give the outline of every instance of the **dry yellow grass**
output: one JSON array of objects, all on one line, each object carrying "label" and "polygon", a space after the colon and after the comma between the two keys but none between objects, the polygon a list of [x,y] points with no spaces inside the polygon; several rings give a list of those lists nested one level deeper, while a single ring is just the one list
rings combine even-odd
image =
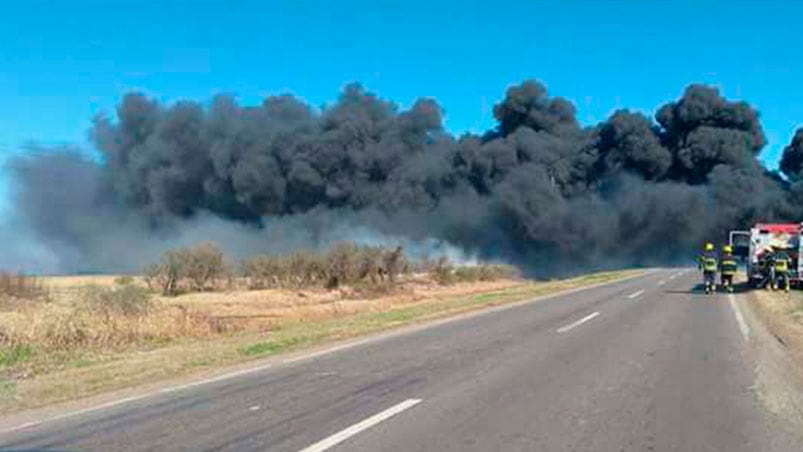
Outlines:
[{"label": "dry yellow grass", "polygon": [[781,339],[791,355],[803,370],[803,292],[795,291],[788,293],[758,290],[753,293],[753,304],[754,310],[772,334]]},{"label": "dry yellow grass", "polygon": [[[6,309],[0,312],[0,346],[7,350],[20,346],[29,347],[36,352],[34,358],[57,352],[69,354],[116,352],[134,349],[151,349],[182,338],[197,338],[244,333],[263,333],[280,327],[288,322],[318,320],[370,311],[382,311],[398,306],[410,305],[432,296],[464,295],[522,284],[519,280],[466,283],[450,286],[440,286],[425,278],[411,277],[378,296],[374,287],[366,293],[346,287],[333,291],[322,289],[296,290],[277,289],[248,291],[242,290],[191,293],[176,297],[151,295],[147,310],[124,313],[107,309],[105,304],[91,303],[98,291],[106,295],[130,289],[137,295],[146,289],[141,279],[121,286],[115,276],[78,276],[74,277],[49,277],[42,280],[49,293],[47,300],[5,303]],[[51,360],[43,364],[40,359],[12,359],[13,364],[28,365],[38,373],[46,373],[51,365],[59,365]]]},{"label": "dry yellow grass", "polygon": [[158,298],[163,306],[202,316],[236,324],[239,329],[263,330],[287,320],[310,320],[357,313],[367,311],[382,311],[394,306],[410,305],[434,295],[443,296],[464,295],[520,285],[525,283],[518,280],[509,280],[463,283],[451,286],[440,286],[424,278],[409,280],[382,296],[362,296],[349,288],[333,291],[323,289],[301,290],[270,289],[264,290],[192,293],[177,298],[165,297]]},{"label": "dry yellow grass", "polygon": [[[40,277],[41,282],[47,287],[54,290],[63,289],[73,289],[88,285],[111,286],[115,285],[115,280],[121,276],[116,275],[71,275],[67,276],[48,276]],[[140,277],[135,278],[138,284],[145,284]]]}]

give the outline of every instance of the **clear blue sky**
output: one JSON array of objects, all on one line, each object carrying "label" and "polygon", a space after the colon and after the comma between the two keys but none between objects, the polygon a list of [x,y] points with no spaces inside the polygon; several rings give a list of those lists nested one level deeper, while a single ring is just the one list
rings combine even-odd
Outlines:
[{"label": "clear blue sky", "polygon": [[[803,34],[800,29],[803,2],[720,2],[576,1],[554,2],[520,1],[401,1],[259,2],[190,0],[123,2],[3,0],[0,9],[0,160],[27,142],[84,144],[93,114],[112,110],[126,90],[138,89],[167,101],[183,98],[204,100],[221,91],[236,94],[244,103],[256,103],[265,95],[290,91],[317,105],[334,100],[343,84],[355,80],[404,107],[420,96],[435,96],[447,112],[447,127],[454,132],[485,130],[493,125],[491,109],[508,85],[530,77],[543,80],[553,94],[567,97],[577,105],[581,122],[599,122],[618,107],[629,107],[651,114],[658,105],[678,97],[689,82],[717,84],[728,97],[744,99],[760,109],[770,144],[762,157],[771,167],[803,117]],[[7,201],[8,193],[0,187],[0,210]]]}]

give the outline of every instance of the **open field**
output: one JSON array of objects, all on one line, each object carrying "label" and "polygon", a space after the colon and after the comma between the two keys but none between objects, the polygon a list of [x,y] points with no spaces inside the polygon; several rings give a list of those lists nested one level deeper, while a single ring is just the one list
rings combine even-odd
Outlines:
[{"label": "open field", "polygon": [[[39,278],[41,282],[49,288],[54,290],[69,289],[75,289],[90,285],[107,286],[114,286],[117,279],[122,276],[110,275],[71,275],[67,276],[48,276]],[[144,285],[144,282],[138,277],[131,277],[139,284]]]},{"label": "open field", "polygon": [[528,298],[570,288],[608,281],[636,274],[635,270],[602,273],[564,280],[536,282],[513,279],[439,284],[426,275],[410,275],[385,292],[365,291],[355,288],[291,290],[287,289],[239,290],[191,293],[175,297],[153,296],[147,309],[133,314],[85,308],[87,289],[99,285],[128,287],[135,291],[144,290],[144,283],[138,279],[122,285],[112,277],[61,277],[41,278],[47,293],[47,300],[5,303],[0,322],[6,341],[0,361],[3,376],[1,410],[8,412],[86,396],[101,392],[188,374],[206,368],[235,363],[425,320]]}]

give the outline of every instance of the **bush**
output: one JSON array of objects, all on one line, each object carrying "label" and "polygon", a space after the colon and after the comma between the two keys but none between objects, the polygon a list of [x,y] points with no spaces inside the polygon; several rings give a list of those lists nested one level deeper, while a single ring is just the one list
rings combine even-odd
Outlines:
[{"label": "bush", "polygon": [[330,289],[338,288],[341,285],[349,284],[359,279],[359,249],[354,243],[346,242],[334,244],[326,258],[328,275],[326,287]]},{"label": "bush", "polygon": [[364,280],[366,277],[372,285],[384,281],[385,273],[383,270],[383,249],[379,247],[366,247],[359,250],[359,254],[357,258],[358,273],[357,276],[360,280]]},{"label": "bush", "polygon": [[146,266],[143,270],[142,275],[145,282],[148,287],[151,291],[155,291],[163,286],[162,280],[163,276],[161,264],[150,264]]},{"label": "bush", "polygon": [[266,255],[258,256],[242,261],[241,266],[243,275],[249,279],[249,287],[253,289],[274,288],[296,288],[309,286],[318,282],[324,278],[325,272],[320,257],[304,252],[299,252],[289,256],[272,256]]},{"label": "bush", "polygon": [[22,274],[23,273],[16,274],[0,272],[0,296],[5,296],[24,299],[35,299],[46,296],[46,292],[39,280],[35,277]]},{"label": "bush", "polygon": [[164,253],[160,267],[162,290],[163,295],[177,295],[179,290],[179,283],[184,277],[186,270],[186,265],[189,260],[187,250],[171,250]]},{"label": "bush", "polygon": [[242,275],[248,279],[249,287],[253,289],[268,288],[284,288],[323,287],[333,289],[345,285],[364,283],[379,285],[388,282],[394,283],[400,274],[409,269],[402,248],[388,249],[371,246],[359,246],[350,242],[336,243],[326,254],[301,251],[285,256],[256,256],[242,261],[240,267]]},{"label": "bush", "polygon": [[133,284],[134,280],[134,278],[126,275],[127,276],[122,276],[115,278],[114,282],[118,285],[128,285]]},{"label": "bush", "polygon": [[224,255],[221,249],[216,245],[210,242],[206,242],[193,247],[179,252],[178,257],[183,260],[182,265],[183,275],[190,280],[194,289],[200,291],[206,289],[209,282],[221,276],[224,272]]},{"label": "bush", "polygon": [[454,280],[462,282],[470,282],[474,281],[483,280],[483,273],[481,267],[477,266],[464,266],[455,268],[452,275]]},{"label": "bush", "polygon": [[520,276],[518,270],[514,267],[506,265],[496,264],[481,264],[483,265],[467,266],[458,267],[453,270],[452,279],[456,281],[466,282],[483,281],[493,281],[501,279],[514,279]]},{"label": "bush", "polygon": [[35,355],[35,351],[31,345],[22,343],[23,344],[17,344],[0,349],[0,367],[10,367],[29,360]]},{"label": "bush", "polygon": [[[335,243],[327,253],[314,253],[302,250],[288,255],[264,255],[251,257],[240,262],[240,274],[247,279],[247,287],[251,289],[279,288],[290,289],[317,287],[335,289],[345,285],[387,290],[394,287],[400,275],[414,271],[425,271],[437,282],[445,285],[460,281],[488,281],[519,276],[516,268],[504,265],[487,265],[455,267],[447,257],[442,257],[435,261],[408,262],[402,247],[388,248],[373,246],[359,246],[351,242]],[[144,268],[144,279],[151,290],[159,290],[163,295],[170,296],[177,295],[184,290],[205,290],[219,285],[212,283],[223,278],[227,279],[229,288],[234,286],[233,270],[225,264],[225,256],[218,246],[212,243],[203,243],[194,247],[166,251],[160,262]],[[131,284],[118,278],[119,285]]]},{"label": "bush", "polygon": [[398,276],[406,266],[406,262],[402,247],[399,246],[392,251],[385,251],[382,262],[382,270],[392,283],[395,283],[396,279]]},{"label": "bush", "polygon": [[442,285],[447,285],[454,282],[454,268],[449,258],[444,256],[438,259],[435,263],[431,265],[429,271],[430,277]]},{"label": "bush", "polygon": [[482,271],[481,275],[484,280],[513,279],[517,279],[522,277],[521,273],[518,268],[510,265],[498,264],[493,264],[491,265],[484,265],[480,266]]},{"label": "bush", "polygon": [[193,247],[166,251],[159,263],[148,265],[143,272],[145,280],[151,290],[159,289],[163,295],[172,296],[179,294],[182,282],[187,282],[191,289],[200,291],[207,289],[209,283],[223,276],[227,271],[223,253],[218,246],[212,243],[206,242]]},{"label": "bush", "polygon": [[249,279],[249,288],[254,289],[262,289],[270,287],[276,287],[278,284],[278,275],[280,272],[280,265],[277,258],[270,256],[255,256],[255,257],[243,260],[241,264],[242,275]]},{"label": "bush", "polygon": [[89,286],[86,290],[86,300],[91,311],[107,318],[114,316],[121,316],[132,317],[141,316],[147,314],[151,307],[151,298],[147,289],[132,285],[126,285],[112,288],[97,286]]},{"label": "bush", "polygon": [[326,276],[326,269],[321,257],[305,251],[299,251],[282,260],[285,277],[285,285],[294,288],[309,287],[317,284],[323,281]]}]

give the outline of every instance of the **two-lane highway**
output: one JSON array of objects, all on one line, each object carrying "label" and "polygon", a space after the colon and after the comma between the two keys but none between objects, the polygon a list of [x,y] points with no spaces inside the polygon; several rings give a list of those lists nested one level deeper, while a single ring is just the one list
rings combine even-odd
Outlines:
[{"label": "two-lane highway", "polygon": [[736,304],[728,295],[707,296],[692,291],[699,275],[689,269],[656,270],[641,277],[511,307],[492,310],[401,334],[391,334],[327,352],[273,362],[256,370],[76,414],[70,414],[1,434],[0,444],[3,448],[37,450],[112,450],[353,451],[486,451],[490,450],[601,451],[800,451],[802,444],[782,420],[768,413],[752,390],[755,380],[754,369],[744,354],[746,327]]}]

